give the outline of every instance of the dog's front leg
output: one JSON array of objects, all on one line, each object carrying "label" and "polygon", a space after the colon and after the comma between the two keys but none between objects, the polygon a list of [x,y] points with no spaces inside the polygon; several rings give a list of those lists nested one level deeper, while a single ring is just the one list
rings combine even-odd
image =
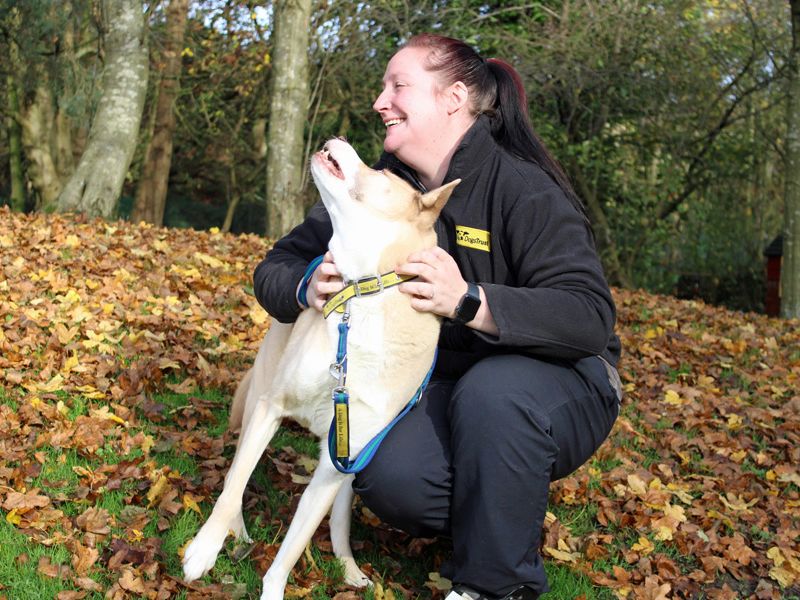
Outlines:
[{"label": "dog's front leg", "polygon": [[224,487],[208,519],[185,551],[183,561],[184,577],[186,581],[192,581],[202,576],[212,568],[230,529],[240,536],[243,525],[241,514],[243,493],[251,474],[279,425],[281,414],[270,401],[260,398],[240,435],[240,440],[232,464],[226,477]]},{"label": "dog's front leg", "polygon": [[348,476],[344,484],[340,489],[336,497],[331,511],[330,524],[330,533],[333,551],[336,556],[343,564],[345,583],[355,587],[365,587],[371,583],[370,579],[360,570],[353,556],[350,541],[350,535],[353,493],[352,484],[353,476]]},{"label": "dog's front leg", "polygon": [[302,496],[288,531],[274,560],[263,579],[263,588],[261,600],[281,600],[289,574],[325,515],[331,507],[335,497],[346,477],[336,471],[331,463],[327,453],[323,449],[319,464]]}]

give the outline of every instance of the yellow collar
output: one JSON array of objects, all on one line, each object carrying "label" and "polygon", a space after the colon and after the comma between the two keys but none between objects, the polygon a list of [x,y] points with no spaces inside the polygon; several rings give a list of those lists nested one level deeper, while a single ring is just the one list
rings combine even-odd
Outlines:
[{"label": "yellow collar", "polygon": [[332,311],[343,312],[345,303],[350,299],[354,297],[359,297],[368,296],[380,293],[386,288],[391,287],[415,278],[417,276],[405,275],[398,275],[396,272],[392,271],[380,276],[373,276],[362,278],[352,282],[335,295],[330,298],[323,307],[323,314],[326,319]]}]

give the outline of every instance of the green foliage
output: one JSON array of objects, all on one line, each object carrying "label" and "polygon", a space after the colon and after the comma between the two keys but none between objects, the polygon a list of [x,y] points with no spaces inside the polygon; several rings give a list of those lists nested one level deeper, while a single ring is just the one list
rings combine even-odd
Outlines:
[{"label": "green foliage", "polygon": [[[232,231],[264,232],[264,162],[265,150],[263,132],[268,117],[271,50],[269,31],[248,1],[222,3],[204,0],[191,3],[182,58],[181,88],[175,107],[177,127],[174,135],[170,182],[164,220],[166,226],[203,228],[222,227],[229,205],[239,203]],[[151,45],[157,45],[165,33],[163,12],[155,11],[151,24]],[[158,81],[157,71],[152,73],[144,121],[154,113],[154,94]],[[131,171],[138,177],[149,133],[145,128]]]},{"label": "green foliage", "polygon": [[[594,219],[600,247],[611,280],[665,292],[675,292],[682,275],[713,274],[717,281],[710,281],[717,302],[738,286],[753,290],[746,298],[731,299],[739,307],[757,308],[762,249],[780,226],[780,158],[774,143],[780,136],[782,111],[772,102],[781,94],[777,86],[782,65],[774,59],[788,43],[785,6],[764,2],[741,6],[684,2],[647,4],[634,11],[624,3],[592,3],[564,1],[543,12],[515,11],[513,19],[525,23],[526,38],[518,37],[502,26],[488,33],[497,42],[514,38],[512,57],[528,83],[533,124],[568,171]],[[607,226],[596,217],[599,210],[603,213]]]}]

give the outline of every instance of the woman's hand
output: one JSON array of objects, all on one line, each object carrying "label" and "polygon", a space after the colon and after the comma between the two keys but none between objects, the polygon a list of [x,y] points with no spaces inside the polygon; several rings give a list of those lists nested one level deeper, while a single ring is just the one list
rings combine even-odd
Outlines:
[{"label": "woman's hand", "polygon": [[[444,317],[453,318],[459,303],[469,288],[452,256],[438,246],[410,254],[406,262],[395,269],[397,273],[404,275],[416,275],[417,279],[400,284],[399,290],[412,296],[411,306],[419,312],[430,312]],[[499,336],[499,331],[488,304],[484,290],[479,286],[481,305],[476,315],[466,326],[494,336]]]},{"label": "woman's hand", "polygon": [[309,307],[313,308],[321,312],[324,305],[331,294],[335,294],[344,287],[342,278],[334,262],[332,254],[329,250],[324,256],[323,261],[313,273],[308,285],[306,292],[306,297]]},{"label": "woman's hand", "polygon": [[468,286],[452,256],[438,246],[418,252],[414,252],[408,257],[406,262],[395,269],[398,274],[405,275],[416,275],[417,279],[403,283],[399,286],[399,290],[412,296],[411,306],[419,312],[431,312],[438,315],[452,318],[460,300],[467,290]]}]

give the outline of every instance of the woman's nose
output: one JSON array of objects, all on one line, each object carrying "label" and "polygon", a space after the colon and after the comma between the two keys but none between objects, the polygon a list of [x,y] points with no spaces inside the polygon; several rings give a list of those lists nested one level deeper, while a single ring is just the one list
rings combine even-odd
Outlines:
[{"label": "woman's nose", "polygon": [[384,109],[388,108],[388,103],[386,90],[384,89],[377,98],[373,104],[372,107],[376,112],[380,112],[383,108]]}]

